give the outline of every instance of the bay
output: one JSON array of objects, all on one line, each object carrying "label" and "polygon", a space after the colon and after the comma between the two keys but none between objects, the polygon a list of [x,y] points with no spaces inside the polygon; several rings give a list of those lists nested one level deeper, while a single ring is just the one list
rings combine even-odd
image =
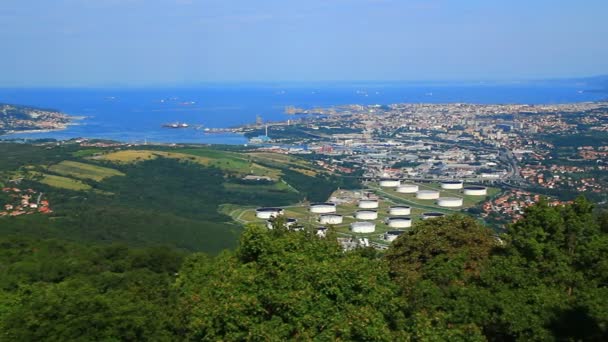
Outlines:
[{"label": "bay", "polygon": [[[16,89],[0,88],[0,102],[34,106],[59,110],[70,115],[86,117],[66,129],[59,131],[9,134],[1,137],[5,139],[29,139],[52,138],[60,140],[82,137],[116,140],[124,142],[195,143],[218,144],[242,144],[247,142],[243,136],[230,133],[206,133],[203,128],[226,128],[253,123],[258,115],[266,121],[283,121],[294,117],[284,114],[284,107],[291,106],[310,108],[349,104],[434,103],[471,103],[488,104],[499,103],[554,104],[601,100],[608,96],[604,93],[591,91],[581,84],[569,83],[562,84],[556,83],[472,83],[364,83],[353,83],[301,84],[244,84],[204,85],[195,87],[135,88],[56,88],[48,89],[24,88]],[[180,129],[163,128],[163,124],[181,122],[189,124],[190,128]]]}]

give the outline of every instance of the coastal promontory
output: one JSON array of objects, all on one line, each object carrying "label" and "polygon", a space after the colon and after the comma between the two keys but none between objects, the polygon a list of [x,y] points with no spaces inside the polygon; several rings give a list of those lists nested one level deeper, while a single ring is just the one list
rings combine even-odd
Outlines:
[{"label": "coastal promontory", "polygon": [[66,128],[71,121],[70,116],[56,110],[38,108],[26,106],[0,103],[0,134],[22,131],[39,130],[54,130]]}]

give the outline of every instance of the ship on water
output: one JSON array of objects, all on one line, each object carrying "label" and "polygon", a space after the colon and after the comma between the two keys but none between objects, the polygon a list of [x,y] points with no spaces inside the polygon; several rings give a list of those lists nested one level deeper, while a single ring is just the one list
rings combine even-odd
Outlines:
[{"label": "ship on water", "polygon": [[189,124],[185,123],[176,122],[174,123],[167,123],[162,125],[162,127],[167,128],[188,128],[189,126]]}]

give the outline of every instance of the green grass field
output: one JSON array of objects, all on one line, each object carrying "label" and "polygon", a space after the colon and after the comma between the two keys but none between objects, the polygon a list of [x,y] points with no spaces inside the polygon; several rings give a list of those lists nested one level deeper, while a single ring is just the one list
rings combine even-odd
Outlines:
[{"label": "green grass field", "polygon": [[270,165],[278,167],[289,167],[290,170],[294,171],[310,176],[315,176],[317,173],[317,168],[307,161],[287,155],[275,153],[263,152],[255,152],[246,154],[254,161],[262,163],[266,165]]},{"label": "green grass field", "polygon": [[54,187],[59,188],[78,191],[85,190],[90,190],[91,186],[80,181],[70,178],[60,176],[45,174],[40,174],[41,178],[39,181],[44,184]]},{"label": "green grass field", "polygon": [[281,174],[280,170],[269,168],[249,161],[247,157],[238,153],[222,151],[215,151],[202,148],[200,149],[179,149],[174,152],[143,150],[131,150],[117,151],[102,155],[98,159],[119,163],[135,163],[160,157],[175,159],[194,162],[206,166],[216,167],[223,170],[240,175],[244,175],[251,174],[261,176],[267,176],[277,180]]},{"label": "green grass field", "polygon": [[88,149],[85,149],[76,151],[72,153],[72,156],[80,158],[86,157],[94,155],[98,153],[102,153],[104,150],[100,148],[92,148]]},{"label": "green grass field", "polygon": [[293,171],[309,176],[316,176],[320,170],[317,167],[308,161],[292,156],[274,153],[261,152],[247,153],[242,153],[210,149],[211,148],[180,148],[171,151],[149,150],[127,150],[110,152],[101,156],[97,156],[92,158],[111,161],[118,163],[131,163],[144,161],[161,157],[192,161],[205,166],[210,166],[217,167],[223,170],[240,175],[244,175],[251,174],[261,176],[267,176],[278,180],[282,174],[281,169],[288,168]]},{"label": "green grass field", "polygon": [[72,177],[80,179],[90,179],[98,182],[110,177],[117,176],[125,176],[122,172],[110,168],[89,164],[71,161],[63,161],[59,163],[51,166],[47,170],[60,175]]},{"label": "green grass field", "polygon": [[272,184],[244,184],[228,183],[224,183],[224,188],[231,191],[243,192],[254,193],[262,191],[283,191],[296,192],[294,189],[283,182],[277,182]]}]

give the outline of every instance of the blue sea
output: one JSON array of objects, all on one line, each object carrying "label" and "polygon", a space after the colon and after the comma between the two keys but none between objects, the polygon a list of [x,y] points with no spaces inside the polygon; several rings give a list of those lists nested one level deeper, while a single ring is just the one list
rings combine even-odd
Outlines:
[{"label": "blue sea", "polygon": [[[235,134],[210,134],[199,128],[227,128],[254,122],[259,114],[265,121],[287,120],[291,117],[283,113],[286,106],[309,108],[348,104],[437,103],[467,102],[484,104],[501,103],[551,104],[601,100],[608,97],[606,93],[588,91],[584,84],[537,83],[493,83],[458,84],[406,83],[358,83],[354,84],[335,83],[322,85],[288,84],[208,85],[192,87],[142,88],[118,88],[96,89],[90,88],[16,89],[0,88],[0,103],[20,104],[59,110],[71,115],[86,117],[65,130],[48,132],[11,134],[3,136],[4,139],[29,139],[52,138],[60,140],[81,137],[107,139],[126,142],[193,143],[218,144],[242,144],[247,141],[243,136]],[[186,122],[191,128],[179,129],[162,128],[163,123]]]}]

